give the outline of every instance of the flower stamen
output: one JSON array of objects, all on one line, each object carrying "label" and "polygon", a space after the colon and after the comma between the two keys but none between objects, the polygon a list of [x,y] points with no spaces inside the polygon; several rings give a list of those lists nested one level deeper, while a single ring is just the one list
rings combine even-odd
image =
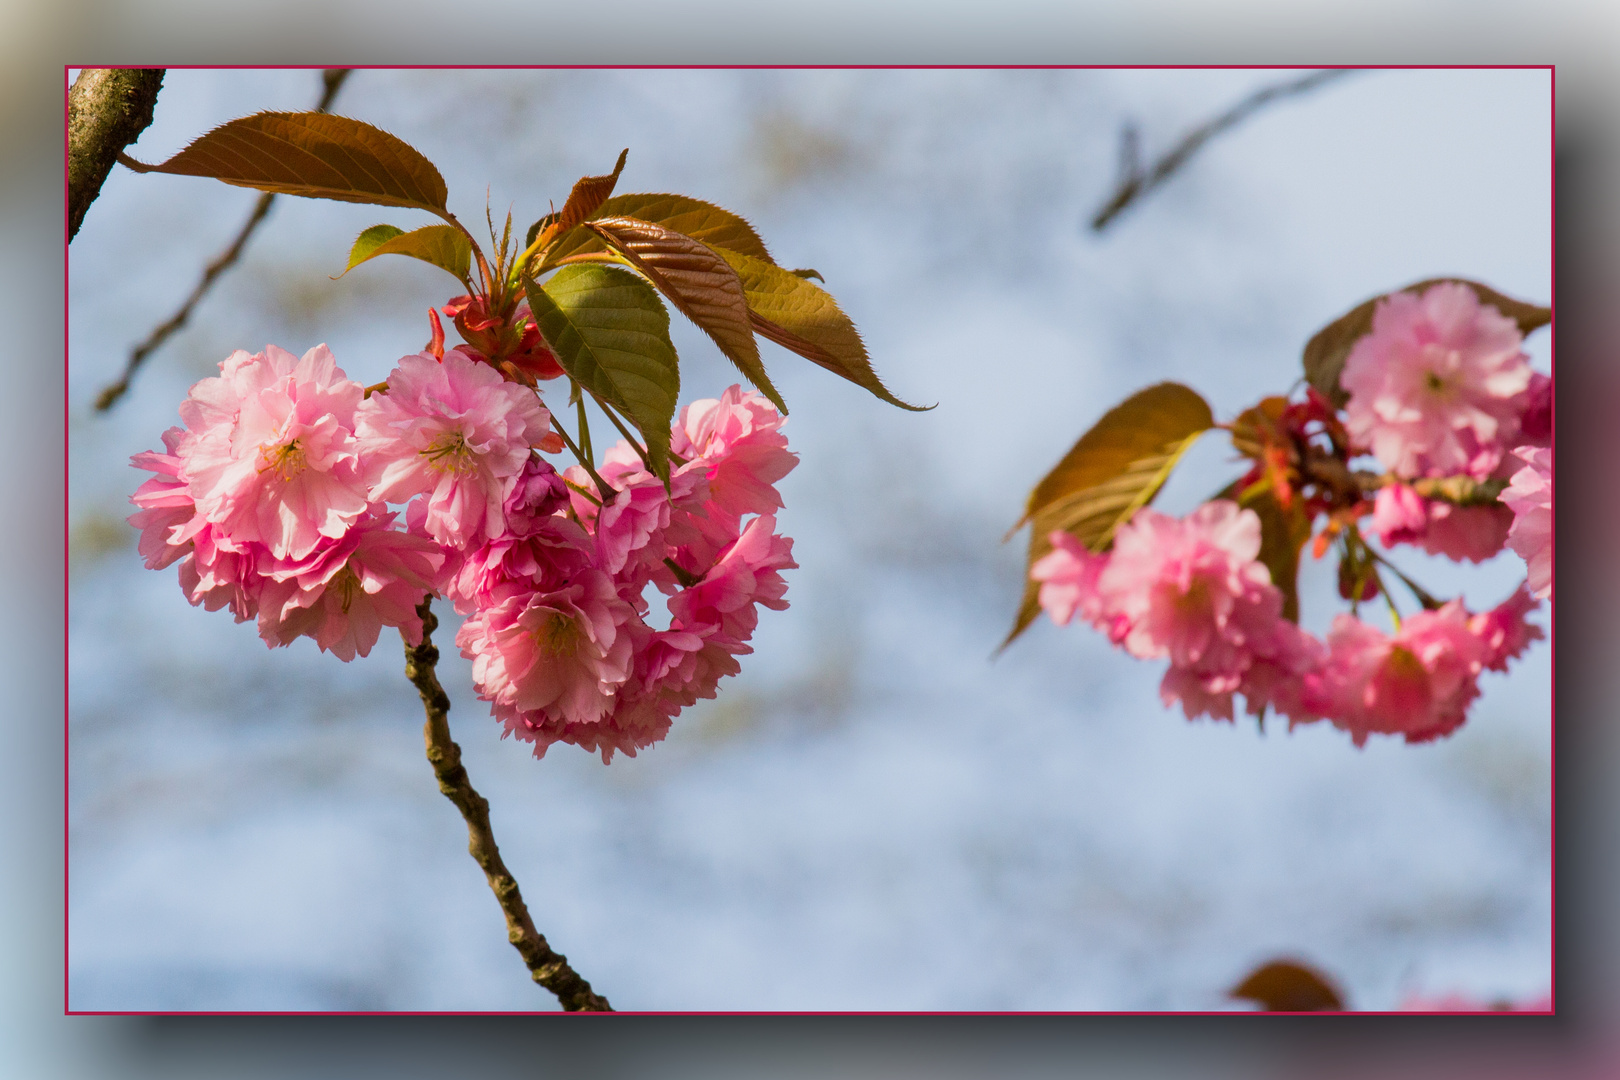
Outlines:
[{"label": "flower stamen", "polygon": [[284,444],[276,446],[261,445],[259,449],[260,466],[258,470],[261,474],[268,471],[272,472],[283,482],[291,481],[307,467],[307,455],[299,440],[295,438]]},{"label": "flower stamen", "polygon": [[468,445],[462,432],[454,431],[442,436],[428,447],[420,452],[437,471],[454,473],[458,475],[467,475],[478,471],[478,456]]}]

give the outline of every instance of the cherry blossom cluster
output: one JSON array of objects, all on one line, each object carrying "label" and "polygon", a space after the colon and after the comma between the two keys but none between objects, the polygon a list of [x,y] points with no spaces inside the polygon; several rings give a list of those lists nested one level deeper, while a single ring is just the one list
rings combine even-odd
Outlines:
[{"label": "cherry blossom cluster", "polygon": [[[1517,325],[1462,284],[1444,281],[1420,293],[1397,293],[1380,302],[1375,311],[1371,332],[1357,341],[1346,360],[1340,382],[1351,396],[1345,408],[1344,425],[1359,448],[1369,449],[1393,480],[1377,492],[1371,527],[1385,546],[1409,542],[1454,560],[1482,561],[1500,552],[1514,523],[1515,510],[1499,501],[1467,506],[1417,494],[1413,481],[1460,477],[1482,482],[1506,480],[1528,465],[1538,448],[1550,448],[1552,429],[1552,379],[1531,370]],[[1550,534],[1545,554],[1550,563]]]},{"label": "cherry blossom cluster", "polygon": [[[446,596],[466,618],[455,640],[473,664],[475,688],[510,734],[533,744],[537,757],[558,740],[612,757],[662,739],[679,709],[715,694],[719,678],[736,673],[763,606],[782,610],[793,541],[776,533],[777,483],[798,462],[780,431],[783,418],[762,396],[732,386],[721,397],[686,405],[672,427],[670,484],[648,472],[636,447],[621,441],[594,471],[574,465],[561,473],[540,454],[563,448],[532,381],[551,376],[542,344],[516,380],[469,346],[403,357],[385,382],[369,391],[345,376],[324,344],[299,357],[271,345],[259,354],[232,353],[215,376],[195,384],[179,410],[183,424],[163,433],[164,452],[136,454],[132,464],[153,474],[132,496],[141,555],[153,570],[178,563],[181,587],[192,604],[257,621],[260,636],[274,648],[306,635],[344,661],[368,654],[386,625],[417,645],[423,632],[418,607],[428,595]],[[666,596],[668,628],[650,625],[649,586]]]},{"label": "cherry blossom cluster", "polygon": [[[1062,530],[1051,533],[1052,551],[1030,566],[1042,609],[1060,626],[1079,616],[1134,657],[1169,659],[1160,697],[1186,714],[1232,720],[1237,693],[1253,716],[1275,710],[1295,724],[1325,720],[1348,732],[1359,746],[1372,734],[1391,734],[1417,743],[1448,735],[1463,723],[1484,671],[1501,671],[1543,634],[1526,616],[1551,594],[1551,379],[1531,371],[1517,326],[1462,285],[1444,282],[1420,294],[1394,294],[1376,307],[1371,330],[1348,353],[1340,381],[1350,397],[1340,417],[1319,394],[1280,413],[1296,432],[1332,430],[1343,462],[1371,454],[1386,472],[1338,494],[1325,482],[1312,487],[1296,452],[1294,472],[1276,471],[1262,460],[1238,488],[1262,477],[1284,499],[1301,498],[1306,522],[1328,515],[1315,549],[1319,557],[1332,536],[1346,542],[1346,566],[1363,567],[1342,594],[1359,603],[1377,594],[1376,577],[1366,577],[1378,556],[1362,545],[1354,521],[1371,514],[1371,529],[1385,548],[1408,542],[1456,560],[1482,561],[1509,544],[1529,565],[1527,584],[1492,610],[1471,614],[1458,599],[1442,603],[1420,593],[1425,608],[1402,619],[1390,601],[1394,632],[1386,633],[1349,614],[1338,614],[1323,641],[1283,617],[1284,597],[1261,558],[1262,528],[1258,514],[1224,498],[1208,502],[1180,520],[1144,507],[1115,531],[1111,550],[1094,553]],[[1487,494],[1511,479],[1499,501]],[[1355,479],[1343,467],[1331,475]]]}]

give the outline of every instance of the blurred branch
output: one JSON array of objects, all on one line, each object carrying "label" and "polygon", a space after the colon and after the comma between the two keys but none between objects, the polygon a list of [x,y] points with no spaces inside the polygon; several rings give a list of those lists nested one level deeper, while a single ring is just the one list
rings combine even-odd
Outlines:
[{"label": "blurred branch", "polygon": [[1128,206],[1161,184],[1185,164],[1188,159],[1213,137],[1234,127],[1266,105],[1281,98],[1303,94],[1333,80],[1352,73],[1354,69],[1338,68],[1318,71],[1294,80],[1264,88],[1243,99],[1225,112],[1188,133],[1177,145],[1156,161],[1150,170],[1144,172],[1139,159],[1138,134],[1134,126],[1127,123],[1121,134],[1120,172],[1115,191],[1091,219],[1090,227],[1099,233]]},{"label": "blurred branch", "polygon": [[420,645],[405,644],[406,675],[419,691],[426,714],[424,729],[427,756],[433,767],[441,791],[460,811],[468,826],[469,852],[481,867],[505,915],[509,940],[521,955],[534,980],[557,996],[566,1011],[612,1011],[607,999],[593,992],[588,982],[569,966],[565,957],[552,950],[544,936],[536,929],[516,882],[503,863],[491,830],[487,802],[473,787],[461,762],[459,746],[451,739],[447,715],[451,704],[434,671],[440,651],[432,644],[431,634],[439,625],[428,598],[416,609],[423,622]]},{"label": "blurred branch", "polygon": [[[102,390],[95,402],[96,411],[106,411],[127,392],[131,378],[147,357],[187,323],[193,310],[211,288],[218,277],[238,261],[249,239],[266,216],[276,196],[267,192],[260,195],[252,212],[231,244],[205,268],[202,278],[175,314],[154,329],[145,340],[132,351],[122,377]],[[330,67],[322,72],[323,92],[315,111],[326,112],[352,69]]]},{"label": "blurred branch", "polygon": [[118,69],[86,68],[80,72],[69,92],[69,148],[68,159],[70,243],[78,231],[89,207],[97,197],[119,153],[152,122],[155,103],[163,81],[164,69]]}]

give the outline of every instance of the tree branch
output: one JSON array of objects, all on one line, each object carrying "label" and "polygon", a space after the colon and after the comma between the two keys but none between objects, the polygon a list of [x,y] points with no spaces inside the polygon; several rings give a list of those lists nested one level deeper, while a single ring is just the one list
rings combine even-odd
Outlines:
[{"label": "tree branch", "polygon": [[[132,351],[121,378],[104,388],[95,400],[96,411],[107,411],[127,392],[131,378],[147,357],[187,323],[195,307],[211,288],[218,277],[238,261],[248,240],[266,216],[276,196],[269,191],[260,195],[251,214],[231,244],[207,266],[201,279],[181,306],[170,318],[155,328],[142,343]],[[323,70],[323,92],[315,111],[326,112],[352,69],[332,68]]]},{"label": "tree branch", "polygon": [[553,951],[542,934],[535,927],[516,882],[502,861],[490,825],[487,801],[474,790],[460,759],[459,746],[451,739],[447,715],[451,703],[434,673],[439,651],[431,642],[431,633],[439,625],[428,598],[416,609],[422,620],[422,636],[420,645],[405,644],[406,675],[419,691],[426,714],[424,730],[427,757],[433,767],[441,791],[460,811],[468,826],[469,852],[481,867],[505,915],[509,940],[521,955],[534,980],[557,996],[566,1011],[613,1011],[605,998],[593,992],[588,982],[569,966],[565,957]]},{"label": "tree branch", "polygon": [[1321,70],[1291,81],[1264,88],[1243,99],[1225,112],[1188,133],[1178,144],[1156,161],[1151,170],[1144,172],[1137,157],[1137,133],[1133,126],[1127,125],[1122,132],[1119,180],[1115,192],[1093,216],[1089,226],[1099,233],[1124,209],[1166,180],[1212,137],[1232,128],[1269,103],[1282,98],[1305,93],[1329,81],[1352,73],[1354,69],[1337,68]]},{"label": "tree branch", "polygon": [[81,71],[69,92],[69,242],[79,230],[89,206],[97,197],[118,155],[152,122],[155,102],[163,81],[164,69],[115,69],[87,68]]}]

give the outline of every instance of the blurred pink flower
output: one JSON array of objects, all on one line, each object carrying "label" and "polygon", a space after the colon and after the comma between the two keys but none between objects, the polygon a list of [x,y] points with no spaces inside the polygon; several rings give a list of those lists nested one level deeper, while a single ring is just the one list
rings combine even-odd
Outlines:
[{"label": "blurred pink flower", "polygon": [[1469,616],[1459,601],[1451,601],[1437,610],[1419,612],[1404,620],[1393,638],[1347,614],[1337,615],[1327,641],[1330,653],[1321,666],[1305,676],[1304,706],[1351,733],[1358,747],[1373,733],[1402,734],[1408,742],[1422,742],[1448,734],[1465,722],[1467,707],[1478,694],[1477,678],[1492,656],[1489,646],[1474,632]]},{"label": "blurred pink flower", "polygon": [[1521,655],[1533,641],[1541,639],[1545,636],[1539,627],[1526,621],[1527,614],[1541,605],[1522,585],[1513,595],[1492,610],[1471,616],[1469,620],[1469,630],[1480,640],[1485,650],[1484,666],[1490,670],[1506,672],[1508,661]]},{"label": "blurred pink flower", "polygon": [[1411,995],[1404,999],[1398,1007],[1398,1011],[1428,1013],[1464,1013],[1503,1012],[1536,1013],[1553,1011],[1551,993],[1519,1001],[1508,999],[1499,999],[1487,1002],[1459,993],[1451,993],[1434,997]]},{"label": "blurred pink flower", "polygon": [[1500,500],[1515,514],[1506,543],[1527,562],[1528,568],[1528,587],[1537,598],[1550,598],[1552,590],[1553,547],[1552,539],[1553,451],[1551,447],[1541,448],[1521,446],[1513,452],[1527,464],[1513,475]]},{"label": "blurred pink flower", "polygon": [[1123,617],[1128,626],[1120,642],[1127,651],[1140,658],[1167,657],[1181,668],[1197,665],[1242,673],[1247,645],[1265,637],[1280,616],[1282,598],[1264,566],[1256,561],[1261,542],[1259,517],[1226,499],[1206,503],[1182,520],[1144,508],[1117,531],[1108,564],[1096,578],[1102,610]]},{"label": "blurred pink flower", "polygon": [[541,443],[549,430],[549,414],[532,389],[505,380],[495,369],[452,350],[440,362],[427,353],[404,357],[389,377],[387,393],[373,393],[357,410],[357,431],[363,452],[379,461],[379,475],[370,495],[375,501],[400,502],[414,500],[407,513],[407,523],[450,548],[466,549],[485,537],[498,535],[503,529],[503,507],[534,447]]},{"label": "blurred pink flower", "polygon": [[1340,381],[1350,396],[1345,408],[1346,428],[1358,443],[1368,447],[1386,468],[1403,477],[1468,474],[1483,479],[1491,474],[1517,432],[1532,374],[1517,325],[1490,305],[1482,305],[1468,286],[1447,282],[1434,285],[1421,294],[1398,293],[1381,300],[1375,308],[1372,330],[1356,342],[1346,359]]},{"label": "blurred pink flower", "polygon": [[1075,538],[1059,531],[1050,535],[1054,550],[1031,566],[1031,577],[1041,583],[1040,603],[1060,625],[1079,614],[1137,658],[1169,657],[1171,663],[1161,683],[1161,697],[1168,706],[1179,702],[1189,719],[1202,715],[1232,720],[1235,693],[1243,693],[1249,713],[1260,717],[1270,707],[1300,723],[1317,717],[1303,705],[1301,679],[1321,660],[1322,645],[1281,615],[1283,597],[1258,559],[1261,527],[1257,515],[1225,499],[1203,505],[1182,520],[1144,508],[1118,530],[1110,554],[1090,554]]},{"label": "blurred pink flower", "polygon": [[1421,538],[1427,531],[1429,517],[1427,501],[1408,484],[1392,483],[1380,488],[1376,493],[1370,526],[1383,546],[1389,547],[1399,543],[1411,543]]},{"label": "blurred pink flower", "polygon": [[1500,553],[1505,546],[1513,519],[1512,512],[1500,504],[1456,505],[1440,500],[1430,500],[1428,505],[1429,519],[1426,535],[1418,542],[1423,550],[1458,561],[1482,562]]},{"label": "blurred pink flower", "polygon": [[1530,383],[1521,397],[1522,411],[1520,416],[1518,442],[1532,446],[1550,446],[1552,437],[1553,381],[1551,377],[1539,372],[1532,372]]},{"label": "blurred pink flower", "polygon": [[330,651],[345,662],[368,655],[384,626],[397,627],[411,645],[421,642],[421,620],[415,609],[431,589],[435,571],[446,556],[442,548],[430,540],[391,529],[397,515],[373,508],[373,513],[355,523],[341,540],[329,541],[301,560],[277,560],[264,551],[259,557],[257,571],[262,581],[259,594],[259,631],[269,646],[287,645],[300,636],[310,636],[322,651]]},{"label": "blurred pink flower", "polygon": [[179,410],[187,429],[174,448],[199,515],[216,526],[221,539],[231,544],[262,543],[278,558],[303,558],[324,538],[338,538],[366,508],[366,482],[353,432],[355,413],[364,389],[344,376],[326,346],[320,344],[299,358],[272,345],[254,356],[238,350],[220,365],[221,375],[195,383]]},{"label": "blurred pink flower", "polygon": [[1038,598],[1041,606],[1056,625],[1067,625],[1077,613],[1086,621],[1106,631],[1106,622],[1097,588],[1098,579],[1108,562],[1107,554],[1093,554],[1071,534],[1055,529],[1048,538],[1053,549],[1030,566],[1030,578],[1040,583]]},{"label": "blurred pink flower", "polygon": [[1460,506],[1438,499],[1426,499],[1407,484],[1387,484],[1377,492],[1370,526],[1385,547],[1401,543],[1413,544],[1432,554],[1442,555],[1457,561],[1481,562],[1498,554],[1506,542],[1512,515],[1504,506],[1489,504]]}]

